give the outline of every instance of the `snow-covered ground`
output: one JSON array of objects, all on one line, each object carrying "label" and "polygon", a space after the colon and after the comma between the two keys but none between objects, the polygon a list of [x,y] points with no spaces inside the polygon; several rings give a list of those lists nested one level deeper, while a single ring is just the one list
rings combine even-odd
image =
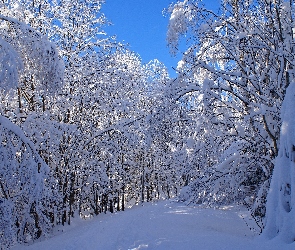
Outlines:
[{"label": "snow-covered ground", "polygon": [[197,249],[235,249],[268,250],[295,249],[295,243],[288,245],[276,240],[266,240],[258,235],[246,225],[245,221],[250,225],[255,224],[249,219],[247,211],[238,207],[225,207],[222,209],[203,209],[200,207],[188,207],[180,203],[168,201],[163,201],[157,203],[134,207],[124,212],[113,214],[102,214],[90,220],[86,221],[76,220],[72,226],[62,227],[63,232],[49,239],[38,242],[30,246],[17,246],[13,249],[28,249],[44,250],[49,249],[60,250],[65,249],[69,250],[78,249],[100,249],[104,250],[129,249]]}]

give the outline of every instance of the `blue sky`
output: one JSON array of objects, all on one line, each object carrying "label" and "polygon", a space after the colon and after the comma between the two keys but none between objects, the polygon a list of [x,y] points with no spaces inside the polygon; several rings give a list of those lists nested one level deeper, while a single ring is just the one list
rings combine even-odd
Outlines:
[{"label": "blue sky", "polygon": [[[162,13],[163,9],[168,7],[174,0],[106,0],[106,3],[102,6],[102,11],[113,24],[112,26],[104,28],[109,35],[116,35],[118,41],[124,42],[129,44],[131,50],[137,53],[141,56],[143,63],[146,63],[153,59],[157,59],[165,64],[169,71],[171,77],[175,77],[175,73],[172,67],[176,68],[177,62],[182,58],[180,54],[175,57],[170,56],[166,41],[166,35],[169,17],[164,17]],[[214,9],[218,6],[219,0],[204,0],[204,2],[209,9]]]}]

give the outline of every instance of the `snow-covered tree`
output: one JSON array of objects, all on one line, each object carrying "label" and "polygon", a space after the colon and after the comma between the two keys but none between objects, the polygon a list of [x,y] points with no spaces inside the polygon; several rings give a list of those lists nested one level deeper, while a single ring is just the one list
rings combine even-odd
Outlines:
[{"label": "snow-covered tree", "polygon": [[[218,153],[218,161],[213,172],[212,183],[205,188],[214,186],[214,192],[207,193],[218,197],[218,192],[223,189],[225,185],[219,185],[220,181],[233,185],[232,178],[236,180],[234,187],[227,187],[236,191],[230,201],[243,200],[254,204],[255,214],[263,216],[265,212],[264,205],[267,191],[273,167],[273,161],[278,153],[278,148],[280,121],[280,110],[286,89],[293,78],[293,39],[292,24],[294,3],[283,1],[224,1],[222,14],[218,15],[202,7],[201,1],[188,1],[179,2],[170,8],[171,15],[168,33],[168,41],[173,52],[180,36],[186,34],[189,46],[178,66],[179,75],[175,89],[176,99],[188,93],[196,92],[203,95],[208,112],[206,117],[212,117],[210,123],[217,126],[208,125],[210,133],[214,133],[214,141],[222,138],[226,142]],[[219,126],[223,127],[221,135],[214,132]],[[198,188],[197,192],[202,192],[202,188]]]},{"label": "snow-covered tree", "polygon": [[[19,115],[19,110],[9,108],[9,99],[4,99],[1,103],[0,126],[1,126],[0,153],[1,157],[0,180],[1,191],[0,200],[1,219],[0,234],[1,246],[8,247],[16,242],[28,242],[45,235],[49,233],[52,227],[49,211],[47,209],[49,204],[54,198],[51,188],[54,184],[49,175],[49,169],[47,165],[40,156],[41,151],[27,137],[21,128],[11,122],[7,117],[13,120]],[[27,78],[33,79],[34,87],[41,93],[55,93],[62,83],[63,71],[63,67],[54,45],[43,35],[24,23],[12,17],[1,15],[0,18],[2,27],[0,36],[1,50],[1,66],[0,70],[1,80],[1,94],[8,96],[15,91],[11,88],[20,88]],[[29,103],[29,99],[22,99],[19,94],[18,100],[20,109],[23,101]]]}]

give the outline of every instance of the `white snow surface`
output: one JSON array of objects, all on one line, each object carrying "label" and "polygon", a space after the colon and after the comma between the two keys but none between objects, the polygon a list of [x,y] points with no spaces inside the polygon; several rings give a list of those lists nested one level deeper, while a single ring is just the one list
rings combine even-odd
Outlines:
[{"label": "white snow surface", "polygon": [[277,239],[267,240],[256,233],[247,226],[245,220],[250,225],[255,225],[251,221],[247,210],[241,207],[226,206],[221,209],[206,209],[199,207],[190,207],[183,204],[171,201],[161,201],[161,202],[136,206],[126,211],[112,214],[102,214],[87,221],[83,221],[78,219],[70,226],[60,227],[56,236],[33,244],[29,246],[20,245],[13,248],[14,250],[21,249],[29,250],[38,249],[72,250],[77,249],[101,249],[105,250],[126,249],[134,250],[139,249],[167,249],[171,250],[175,249],[237,249],[242,250],[247,249],[256,250],[295,249],[295,243],[287,244],[282,242]]}]

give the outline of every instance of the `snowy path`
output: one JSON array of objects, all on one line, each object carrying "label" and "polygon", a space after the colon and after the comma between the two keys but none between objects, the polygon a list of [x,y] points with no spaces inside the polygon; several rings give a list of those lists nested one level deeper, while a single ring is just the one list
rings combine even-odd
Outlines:
[{"label": "snowy path", "polygon": [[36,243],[28,247],[20,246],[14,249],[40,249],[44,250],[49,249],[59,250],[64,249],[70,250],[77,249],[96,249],[100,250],[133,249],[196,249],[249,249],[254,250],[269,249],[295,249],[295,245],[286,245],[276,241],[266,241],[256,236],[249,229],[241,218],[242,213],[245,217],[247,213],[239,211],[237,208],[229,208],[222,210],[206,209],[187,207],[179,203],[167,202],[168,201],[155,204],[145,204],[145,206],[138,206],[123,212],[115,214],[102,214],[90,221],[82,221],[73,226],[66,228],[65,232],[50,239]]}]

